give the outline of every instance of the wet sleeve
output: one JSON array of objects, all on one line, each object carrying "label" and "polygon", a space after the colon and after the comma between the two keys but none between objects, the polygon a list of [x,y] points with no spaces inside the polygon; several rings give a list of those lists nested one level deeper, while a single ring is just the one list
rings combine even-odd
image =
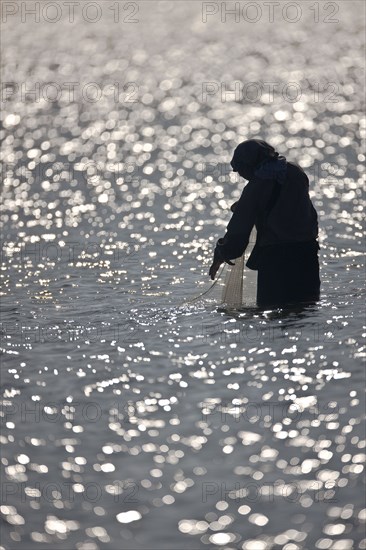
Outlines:
[{"label": "wet sleeve", "polygon": [[240,257],[244,252],[249,242],[250,234],[255,222],[257,214],[258,202],[257,192],[258,186],[253,181],[248,183],[245,187],[230,221],[228,225],[225,236],[219,240],[216,246],[215,253],[218,257],[226,261]]}]

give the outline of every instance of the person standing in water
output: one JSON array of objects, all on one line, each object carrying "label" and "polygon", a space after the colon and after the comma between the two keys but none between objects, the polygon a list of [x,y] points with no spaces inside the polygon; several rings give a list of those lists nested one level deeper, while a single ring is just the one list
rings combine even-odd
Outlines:
[{"label": "person standing in water", "polygon": [[233,214],[224,237],[218,240],[209,274],[213,281],[221,264],[226,262],[232,265],[232,260],[241,256],[247,247],[251,230],[255,224],[258,239],[246,264],[248,268],[258,271],[257,290],[257,306],[262,307],[280,307],[290,303],[313,302],[320,298],[320,286],[318,252],[318,220],[316,211],[309,196],[309,181],[304,171],[298,166],[277,153],[274,148],[263,140],[252,139],[240,143],[235,150],[231,163],[233,171],[249,181],[245,187],[239,200],[231,208]]}]

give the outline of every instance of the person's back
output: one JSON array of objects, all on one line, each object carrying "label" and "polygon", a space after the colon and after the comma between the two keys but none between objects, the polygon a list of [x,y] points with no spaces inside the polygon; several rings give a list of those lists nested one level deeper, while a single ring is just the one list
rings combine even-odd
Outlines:
[{"label": "person's back", "polygon": [[257,231],[257,243],[246,265],[251,269],[258,270],[258,284],[257,303],[262,306],[281,305],[290,302],[318,300],[320,286],[318,256],[319,245],[316,240],[318,233],[317,215],[309,196],[309,181],[304,171],[295,164],[278,155],[270,145],[260,140],[249,140],[237,146],[232,162],[233,169],[249,181],[236,205],[233,215],[228,225],[225,237],[219,240],[215,249],[214,261],[210,269],[210,274],[213,279],[220,264],[224,261],[228,262],[242,255],[248,243],[250,232],[255,224]]},{"label": "person's back", "polygon": [[[317,215],[309,196],[309,181],[304,171],[298,166],[290,162],[286,162],[287,166],[286,177],[283,184],[279,188],[278,196],[266,220],[266,225],[265,232],[262,237],[261,245],[269,244],[306,241],[317,238],[318,234],[318,228]],[[273,180],[263,180],[258,191],[259,195],[266,195],[271,193],[274,186],[279,185]],[[264,193],[264,187],[269,187],[268,193]],[[266,208],[267,204],[264,200],[263,208]]]}]

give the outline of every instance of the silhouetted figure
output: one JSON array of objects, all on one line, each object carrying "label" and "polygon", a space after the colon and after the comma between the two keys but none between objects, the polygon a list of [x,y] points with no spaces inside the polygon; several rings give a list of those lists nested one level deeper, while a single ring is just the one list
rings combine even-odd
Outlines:
[{"label": "silhouetted figure", "polygon": [[319,299],[320,291],[318,252],[318,227],[317,214],[309,196],[309,180],[303,170],[295,164],[287,161],[285,157],[281,156],[265,141],[252,139],[242,142],[235,150],[231,164],[233,171],[249,181],[245,187],[239,201],[232,206],[233,214],[224,237],[217,242],[214,254],[214,259],[209,272],[210,278],[214,279],[218,269],[223,262],[231,263],[230,261],[241,256],[247,247],[251,230],[255,224],[257,232],[257,238],[255,246],[246,264],[249,269],[258,270],[257,293],[257,305],[261,307],[277,307],[296,302],[313,302]]}]

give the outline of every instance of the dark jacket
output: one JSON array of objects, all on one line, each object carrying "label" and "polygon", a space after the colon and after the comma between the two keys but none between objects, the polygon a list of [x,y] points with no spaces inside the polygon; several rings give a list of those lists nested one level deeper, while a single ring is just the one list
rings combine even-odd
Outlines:
[{"label": "dark jacket", "polygon": [[215,254],[225,260],[231,260],[241,256],[244,252],[248,244],[251,231],[255,224],[257,231],[257,247],[268,245],[310,241],[318,237],[318,226],[317,215],[309,196],[309,181],[304,171],[295,164],[288,162],[285,181],[281,185],[273,179],[261,179],[255,176],[247,184],[244,189],[229,223],[224,238],[220,239],[216,247]]}]

